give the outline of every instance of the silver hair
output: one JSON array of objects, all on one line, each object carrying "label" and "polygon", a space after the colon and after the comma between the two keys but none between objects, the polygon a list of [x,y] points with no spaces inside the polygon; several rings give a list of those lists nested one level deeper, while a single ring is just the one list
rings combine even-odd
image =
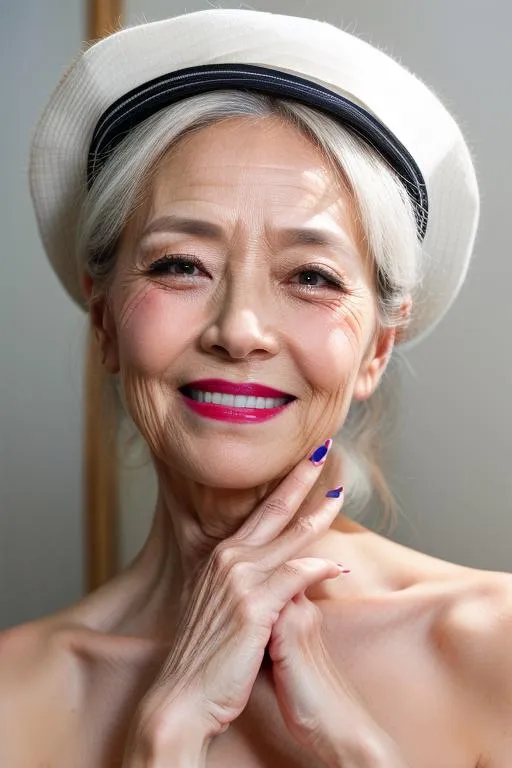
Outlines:
[{"label": "silver hair", "polygon": [[[292,125],[322,150],[326,160],[353,197],[365,246],[373,264],[377,302],[377,314],[381,327],[396,327],[400,331],[406,322],[400,315],[401,303],[409,296],[414,297],[422,277],[421,245],[418,239],[413,205],[401,180],[376,151],[361,138],[325,114],[292,100],[234,90],[224,90],[194,96],[159,111],[131,131],[108,159],[83,202],[77,236],[76,256],[78,269],[89,274],[94,280],[94,288],[89,301],[89,307],[101,296],[107,296],[115,274],[116,245],[127,222],[142,201],[159,160],[182,139],[209,125],[234,118],[261,119],[275,118]],[[388,436],[393,423],[390,414],[395,403],[393,375],[399,356],[395,350],[377,391],[366,401],[353,401],[344,424],[336,438],[346,460],[344,513],[357,517],[365,508],[374,490],[383,507],[382,522],[395,522],[398,506],[380,468],[379,448],[382,430]],[[113,377],[118,399],[124,407],[124,418],[131,422],[117,377]],[[135,439],[138,432],[133,424]]]}]

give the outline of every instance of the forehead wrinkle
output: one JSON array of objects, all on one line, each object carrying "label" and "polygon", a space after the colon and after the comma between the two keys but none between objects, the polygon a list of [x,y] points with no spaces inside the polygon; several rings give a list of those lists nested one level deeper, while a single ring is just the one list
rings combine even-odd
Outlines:
[{"label": "forehead wrinkle", "polygon": [[[265,163],[265,153],[243,145],[240,159],[223,163],[209,157],[207,163],[201,155],[185,156],[176,169],[161,167],[154,202],[159,207],[190,200],[192,206],[198,203],[216,207],[222,221],[229,222],[231,233],[238,243],[243,237],[244,210],[240,207],[250,202],[248,214],[252,219],[247,219],[250,226],[257,217],[264,222],[249,236],[263,238],[267,248],[271,248],[268,220],[279,221],[279,212],[271,209],[273,204],[288,212],[290,209],[307,214],[307,219],[324,214],[332,220],[321,224],[335,224],[343,231],[352,230],[351,204],[346,199],[347,191],[334,171],[318,153],[314,159],[299,154],[298,159],[304,161],[300,167],[293,163],[283,164],[277,160]],[[205,200],[194,200],[200,190],[217,191],[220,187],[232,189],[237,195],[236,199],[220,202],[208,194]],[[297,220],[287,219],[279,222],[279,227],[305,226],[303,216],[299,215]],[[236,179],[226,179],[223,175],[226,169],[237,169]],[[258,188],[270,193],[265,199],[258,199]],[[165,181],[165,171],[173,171],[171,180],[168,185]],[[258,186],[254,186],[253,175],[258,177]]]}]

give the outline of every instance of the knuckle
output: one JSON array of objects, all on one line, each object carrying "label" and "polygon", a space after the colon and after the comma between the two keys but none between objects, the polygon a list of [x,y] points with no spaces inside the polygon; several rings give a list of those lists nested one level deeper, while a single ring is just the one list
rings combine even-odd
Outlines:
[{"label": "knuckle", "polygon": [[293,528],[295,533],[302,534],[311,534],[317,532],[317,527],[314,520],[311,516],[298,516],[293,522]]},{"label": "knuckle", "polygon": [[249,564],[241,561],[237,561],[232,564],[229,570],[228,575],[229,590],[231,595],[241,599],[245,598],[250,590],[250,579]]},{"label": "knuckle", "polygon": [[239,557],[237,550],[232,544],[227,545],[222,543],[215,548],[212,554],[212,561],[217,571],[221,571],[231,570],[236,563]]},{"label": "knuckle", "polygon": [[222,581],[226,586],[228,592],[231,598],[237,601],[244,598],[251,590],[251,586],[254,580],[252,577],[252,563],[246,559],[246,552],[240,548],[230,545],[229,547],[223,546],[219,546],[214,554],[214,563],[217,573],[221,574]]},{"label": "knuckle", "polygon": [[259,600],[255,599],[255,596],[246,594],[242,599],[238,601],[236,609],[237,616],[242,625],[253,625],[261,622],[262,616],[262,608]]},{"label": "knuckle", "polygon": [[273,498],[267,500],[264,505],[264,514],[270,516],[287,517],[291,514],[287,500],[279,497]]},{"label": "knuckle", "polygon": [[281,570],[283,575],[293,577],[297,577],[301,572],[300,568],[297,565],[290,562],[285,562],[282,566]]}]

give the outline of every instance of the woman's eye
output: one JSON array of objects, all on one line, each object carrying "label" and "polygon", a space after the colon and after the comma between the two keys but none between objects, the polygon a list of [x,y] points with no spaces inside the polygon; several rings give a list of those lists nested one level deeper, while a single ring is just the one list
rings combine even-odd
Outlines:
[{"label": "woman's eye", "polygon": [[[150,265],[149,270],[150,274],[167,275],[182,278],[194,278],[206,273],[201,263],[194,256],[180,255],[165,255]],[[305,290],[320,288],[321,289],[345,290],[345,286],[344,282],[323,270],[317,269],[304,269],[297,273],[294,277],[299,279],[298,285]]]},{"label": "woman's eye", "polygon": [[328,287],[338,289],[343,289],[344,287],[343,283],[329,274],[327,274],[320,270],[307,269],[309,270],[303,270],[296,275],[299,279],[299,285],[304,287],[317,288],[317,287],[322,288]]},{"label": "woman's eye", "polygon": [[186,256],[168,256],[166,255],[151,264],[149,268],[149,272],[159,274],[166,274],[174,276],[195,277],[198,275],[193,271],[201,268],[198,261],[194,258]]}]

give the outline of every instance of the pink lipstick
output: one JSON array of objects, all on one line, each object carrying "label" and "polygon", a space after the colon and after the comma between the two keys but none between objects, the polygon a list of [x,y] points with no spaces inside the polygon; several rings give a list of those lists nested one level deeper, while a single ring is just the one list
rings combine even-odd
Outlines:
[{"label": "pink lipstick", "polygon": [[185,405],[199,415],[217,420],[239,423],[260,423],[281,414],[296,398],[290,394],[265,385],[253,383],[241,383],[219,379],[205,379],[193,381],[179,389]]}]

